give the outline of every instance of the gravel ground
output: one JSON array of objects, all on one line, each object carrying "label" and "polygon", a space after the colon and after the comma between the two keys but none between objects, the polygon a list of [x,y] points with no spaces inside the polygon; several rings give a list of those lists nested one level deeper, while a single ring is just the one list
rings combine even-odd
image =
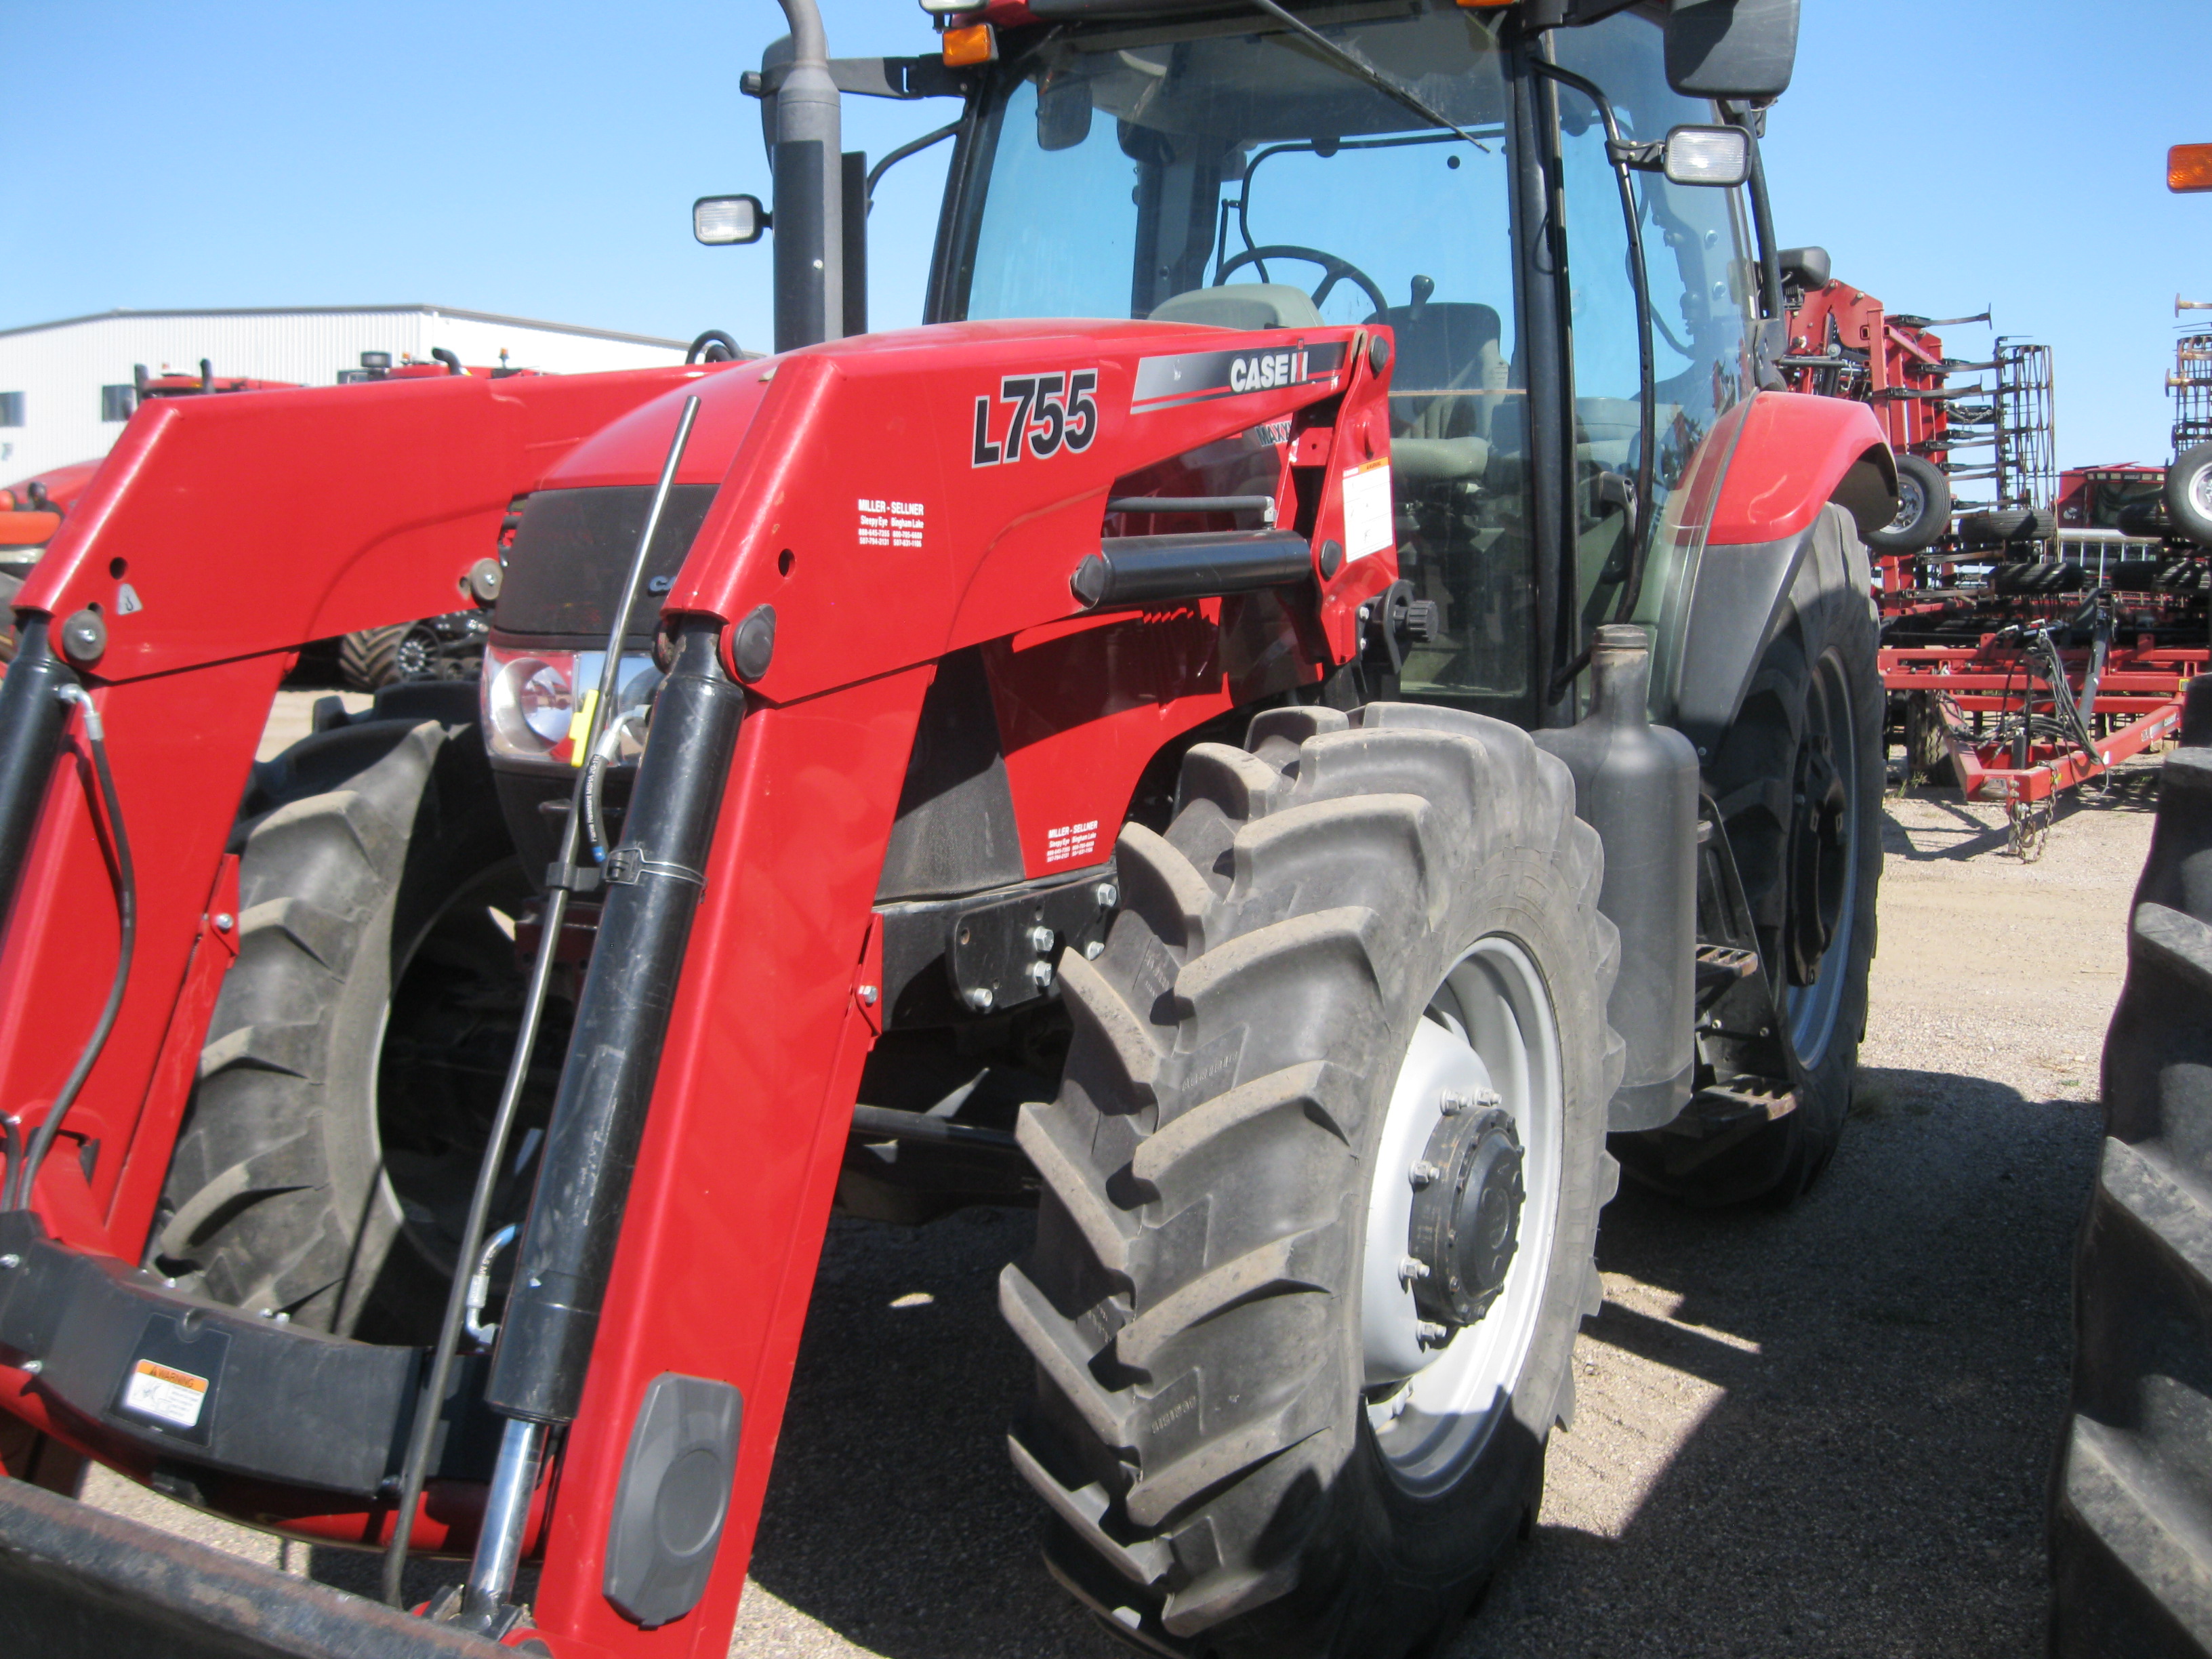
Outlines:
[{"label": "gravel ground", "polygon": [[[1880,939],[1860,1099],[1844,1148],[1816,1190],[1788,1212],[1696,1216],[1626,1190],[1607,1212],[1599,1249],[1607,1300],[1578,1342],[1576,1424],[1553,1439],[1540,1527],[1447,1650],[1447,1659],[1663,1655],[1929,1659],[2021,1654],[2040,1647],[2044,1484],[2064,1410],[2069,1261],[2098,1141],[2097,1058],[2121,972],[2125,906],[2148,842],[2154,781],[2141,767],[2062,814],[2038,863],[2006,856],[2002,815],[1936,791],[1888,804]],[[1036,1507],[1003,1455],[1003,1424],[1029,1376],[995,1313],[995,1271],[1026,1243],[1026,1218],[981,1212],[913,1231],[837,1220],[829,1234],[732,1659],[1102,1659],[1124,1653],[1082,1617],[1037,1565]],[[94,1500],[352,1589],[367,1588],[367,1562],[228,1527],[96,1472]],[[453,1570],[417,1568],[422,1594]]]}]

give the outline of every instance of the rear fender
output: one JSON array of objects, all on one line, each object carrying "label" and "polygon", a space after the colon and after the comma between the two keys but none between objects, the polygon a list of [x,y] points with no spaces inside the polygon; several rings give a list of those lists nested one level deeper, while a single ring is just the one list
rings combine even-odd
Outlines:
[{"label": "rear fender", "polygon": [[[1850,515],[1861,543],[1868,532],[1888,523],[1897,510],[1895,461],[1868,405],[1854,402],[1791,393],[1760,392],[1747,403],[1732,434],[1716,431],[1709,446],[1732,436],[1734,444],[1715,458],[1722,471],[1705,523],[1685,522],[1677,536],[1701,538],[1680,621],[1664,720],[1685,732],[1706,757],[1735,719],[1760,656],[1778,629],[1822,514],[1832,505]],[[1870,597],[1871,575],[1862,545],[1823,580],[1849,583]]]}]

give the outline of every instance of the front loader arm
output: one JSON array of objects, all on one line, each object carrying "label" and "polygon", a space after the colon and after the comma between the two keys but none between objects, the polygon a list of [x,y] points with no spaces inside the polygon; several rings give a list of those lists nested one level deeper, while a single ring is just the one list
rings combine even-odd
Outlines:
[{"label": "front loader arm", "polygon": [[[1000,653],[1117,624],[1077,573],[1103,552],[1152,577],[1137,616],[1205,617],[1215,543],[1192,535],[1101,540],[1109,499],[1130,479],[1237,434],[1264,430],[1280,470],[1265,579],[1298,621],[1303,683],[1358,654],[1360,605],[1396,577],[1388,509],[1387,333],[1345,328],[1252,337],[1161,325],[963,325],[814,349],[709,379],[702,397],[729,402],[726,475],[663,611],[675,637],[711,641],[746,704],[699,860],[702,878],[663,1021],[623,1056],[570,1053],[538,1193],[551,1189],[554,1159],[611,1156],[593,1214],[607,1276],[586,1289],[588,1364],[545,1390],[522,1355],[499,1355],[489,1396],[566,1430],[544,1484],[536,1630],[557,1656],[721,1655],[736,1610],[861,1066],[883,1019],[874,897],[924,696],[945,652],[977,643]],[[80,1105],[84,1128],[128,1140],[127,1156],[55,1157],[40,1176],[40,1210],[64,1242],[136,1261],[158,1195],[226,948],[226,836],[270,692],[302,640],[441,609],[516,494],[562,483],[551,463],[595,421],[612,424],[578,453],[580,472],[612,465],[620,433],[665,447],[684,376],[580,378],[504,410],[498,389],[418,381],[435,457],[359,413],[361,388],[187,405],[138,434],[23,606],[63,621],[99,605],[109,634],[99,661],[81,665],[106,716],[125,813],[159,826],[166,855],[142,878],[142,952],[115,1036]],[[100,827],[73,735],[43,801],[0,957],[0,1088],[31,1104],[67,1060],[31,1034],[85,1030],[115,949]],[[610,1596],[609,1559],[647,1390],[670,1373],[734,1389],[743,1403],[724,1524],[698,1599],[668,1621],[641,1627]],[[1140,716],[1161,742],[1232,706],[1236,682],[1216,664],[1194,679],[1101,654],[1032,657],[1100,666],[1107,680],[1063,700],[1077,725]],[[1102,857],[1128,804],[1130,776],[1046,735],[1012,771],[1036,822],[1085,811],[1100,823]],[[295,433],[257,427],[272,456],[230,472],[279,507],[233,518],[216,544],[213,413],[237,422],[283,399],[302,413]],[[264,613],[217,652],[173,618],[194,594],[194,563],[242,611],[264,585]],[[624,1097],[643,1103],[629,1133],[562,1137],[557,1114],[587,1109],[625,1063]],[[71,1421],[0,1354],[0,1403],[66,1435]],[[425,489],[392,501],[354,476],[362,460],[424,462]],[[629,821],[649,823],[659,750],[648,741]],[[619,981],[624,963],[593,961],[576,1029],[592,1028],[593,986]],[[406,1519],[412,1534],[465,1546],[472,1517],[446,1532],[435,1517]],[[372,1542],[395,1523],[387,1510],[361,1514],[355,1539]],[[555,394],[617,379],[595,410]],[[275,548],[278,576],[237,551]],[[516,1260],[552,1259],[527,1235]]]},{"label": "front loader arm", "polygon": [[[118,793],[138,848],[139,941],[118,1021],[41,1174],[40,1206],[62,1237],[137,1261],[157,1200],[213,992],[235,934],[220,898],[229,866],[222,854],[274,690],[299,647],[316,637],[451,611],[469,566],[495,553],[500,520],[576,443],[633,406],[707,371],[679,368],[591,376],[441,380],[152,403],[142,409],[15,599],[20,626],[47,619],[56,647],[70,618],[94,617],[105,646],[61,660],[90,687],[102,713]],[[117,958],[116,906],[82,735],[72,726],[55,766],[12,752],[0,818],[28,832],[2,863],[20,871],[0,945],[0,1109],[20,1114],[29,1133],[93,1024]],[[17,671],[0,695],[24,701],[37,677]]]}]

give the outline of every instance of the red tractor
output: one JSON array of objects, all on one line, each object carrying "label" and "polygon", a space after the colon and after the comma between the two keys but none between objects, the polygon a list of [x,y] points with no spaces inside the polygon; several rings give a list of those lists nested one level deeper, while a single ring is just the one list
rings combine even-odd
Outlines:
[{"label": "red tractor", "polygon": [[[461,589],[471,607],[407,623],[359,630],[303,647],[301,673],[312,684],[337,682],[356,691],[370,691],[402,680],[471,678],[478,670],[487,624],[482,612],[496,592],[496,562],[477,572]],[[0,489],[0,600],[10,599],[102,462],[96,460],[70,465]],[[196,376],[162,372],[150,376],[143,364],[133,366],[136,400],[300,388],[293,382],[215,375],[210,360],[203,359]],[[467,373],[501,378],[535,371],[462,368],[455,354],[439,348],[429,362],[391,363],[389,352],[363,352],[362,368],[339,372],[339,384],[435,377]],[[0,627],[0,662],[13,653],[15,635],[12,626]]]},{"label": "red tractor", "polygon": [[[828,1216],[922,1219],[965,1204],[1035,1204],[1036,1238],[999,1295],[1036,1375],[1006,1445],[1042,1505],[1049,1568],[1115,1632],[1157,1654],[1400,1656],[1448,1632],[1534,1511],[1578,1322],[1601,1305],[1593,1239],[1620,1171],[1697,1203],[1789,1199],[1821,1171],[1847,1117],[1874,942],[1882,707],[1863,534],[1897,516],[1892,451],[1866,405],[1782,389],[1785,310],[1753,131],[1795,56],[1795,4],[994,3],[915,58],[830,60],[811,0],[787,0],[793,35],[753,80],[773,142],[777,356],[643,372],[173,400],[145,407],[16,601],[24,645],[0,695],[0,1095],[13,1115],[0,1218],[0,1393],[10,1468],[57,1484],[89,1457],[213,1512],[386,1553],[387,1606],[339,1595],[0,1480],[0,1605],[46,1650],[388,1655],[715,1656],[727,1648]],[[303,641],[435,611],[521,499],[481,687],[398,686],[265,765],[251,761],[269,698]],[[841,340],[866,210],[838,135],[842,94],[960,100],[924,327]],[[467,1559],[427,1607],[400,1605],[409,1551]],[[760,203],[712,198],[694,216],[704,238],[757,238]],[[193,621],[211,575],[231,585],[219,647]],[[276,574],[234,552],[283,544]]]}]

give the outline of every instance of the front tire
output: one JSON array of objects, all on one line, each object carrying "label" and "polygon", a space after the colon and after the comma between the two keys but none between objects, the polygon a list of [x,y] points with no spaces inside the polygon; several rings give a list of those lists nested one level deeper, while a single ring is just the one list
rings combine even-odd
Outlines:
[{"label": "front tire", "polygon": [[215,1300],[325,1330],[398,1340],[427,1340],[443,1295],[476,1163],[511,1045],[523,984],[510,930],[529,889],[500,814],[481,738],[474,726],[371,713],[307,738],[256,771],[233,846],[240,854],[237,952],[222,986],[148,1251],[149,1267]]},{"label": "front tire", "polygon": [[[1036,1398],[1010,1437],[1014,1462],[1054,1511],[1046,1559],[1061,1581],[1121,1631],[1167,1652],[1273,1659],[1393,1659],[1455,1622],[1536,1505],[1548,1430],[1571,1406],[1573,1332],[1600,1297],[1592,1255],[1597,1212],[1613,1184],[1601,1134],[1621,1053],[1604,1022],[1618,940],[1595,908],[1602,858],[1563,768],[1505,724],[1438,708],[1375,704],[1354,717],[1299,708],[1261,715],[1246,750],[1202,744],[1189,753],[1167,836],[1125,827],[1118,852],[1127,907],[1096,963],[1068,955],[1060,970],[1076,1031],[1059,1098],[1024,1109],[1018,1134],[1044,1183],[1034,1252],[1001,1279],[1001,1308],[1038,1363]],[[1515,1247],[1484,1312],[1451,1322],[1384,1255],[1434,1249],[1414,1217],[1407,1147],[1433,1158],[1441,1192],[1484,1158],[1498,1194],[1521,1180]]]},{"label": "front tire", "polygon": [[1828,507],[1814,526],[1779,625],[1753,673],[1737,717],[1705,765],[1705,781],[1719,808],[1768,969],[1778,991],[1772,1015],[1793,1109],[1748,1132],[1700,1143],[1662,1129],[1615,1138],[1623,1166],[1644,1184],[1696,1205],[1791,1201],[1811,1184],[1835,1153],[1849,1111],[1865,1021],[1881,867],[1886,696],[1879,667],[1877,629],[1867,589],[1864,554],[1842,508]]}]

